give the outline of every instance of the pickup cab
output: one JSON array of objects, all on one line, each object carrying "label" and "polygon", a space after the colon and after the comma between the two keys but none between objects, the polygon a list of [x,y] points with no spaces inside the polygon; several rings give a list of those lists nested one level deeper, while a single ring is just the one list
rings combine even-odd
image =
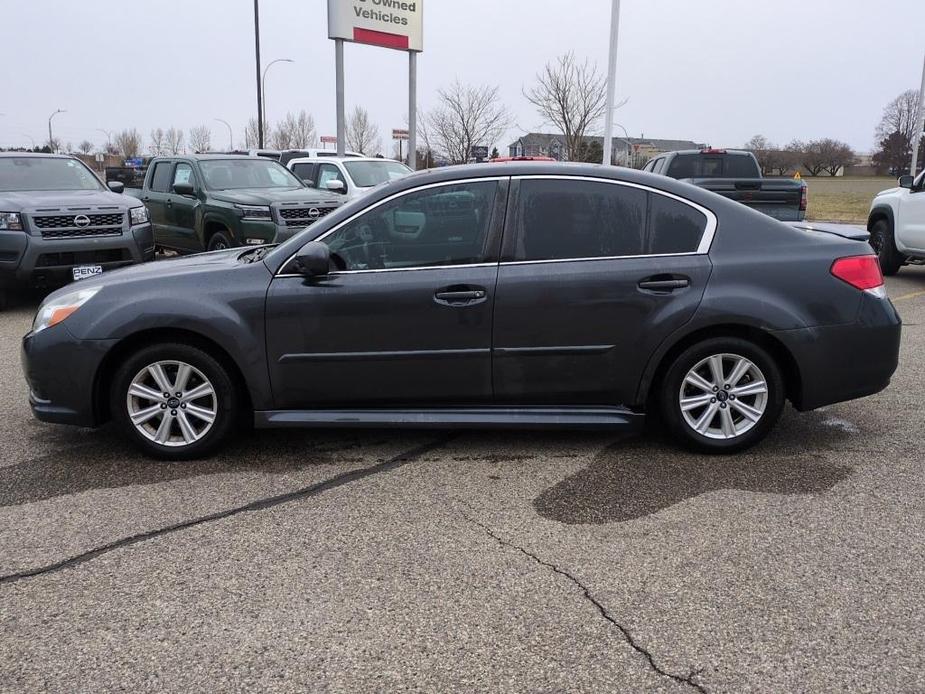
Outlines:
[{"label": "pickup cab", "polygon": [[306,187],[300,180],[278,162],[262,157],[205,154],[155,158],[150,165],[141,190],[126,191],[140,198],[148,209],[157,247],[184,253],[217,250],[234,246],[257,245],[282,242],[342,205],[342,199],[335,194]]},{"label": "pickup cab", "polygon": [[287,167],[307,185],[322,190],[329,190],[343,196],[344,200],[352,200],[365,194],[378,185],[412,174],[412,170],[402,163],[394,160],[379,158],[356,157],[349,155],[345,157],[302,157],[289,160]]},{"label": "pickup cab", "polygon": [[925,170],[915,178],[911,175],[900,176],[898,186],[881,192],[873,199],[869,213],[867,226],[870,233],[870,244],[878,256],[882,271],[886,275],[895,275],[903,265],[925,265]]},{"label": "pickup cab", "polygon": [[756,210],[782,221],[804,221],[807,205],[807,188],[803,181],[787,178],[763,178],[757,158],[749,151],[711,149],[673,151],[660,154],[647,162],[643,170],[684,181],[744,204]]}]

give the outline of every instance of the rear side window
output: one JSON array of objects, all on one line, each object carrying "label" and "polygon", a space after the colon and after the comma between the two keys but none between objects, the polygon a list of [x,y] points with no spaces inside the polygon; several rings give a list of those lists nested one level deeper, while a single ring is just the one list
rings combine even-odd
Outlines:
[{"label": "rear side window", "polygon": [[689,205],[669,197],[654,193],[650,195],[649,230],[646,253],[653,254],[687,253],[697,251],[707,223],[705,215]]},{"label": "rear side window", "polygon": [[292,165],[292,172],[307,184],[312,184],[314,169],[315,165],[311,163],[296,163]]},{"label": "rear side window", "polygon": [[158,162],[155,165],[152,177],[151,189],[156,192],[168,192],[171,182],[171,172],[172,162]]},{"label": "rear side window", "polygon": [[723,176],[727,178],[755,178],[760,177],[760,171],[752,157],[744,154],[734,155],[731,154],[726,156]]},{"label": "rear side window", "polygon": [[726,154],[718,156],[706,156],[699,154],[693,153],[678,155],[672,159],[667,172],[668,176],[676,179],[695,178],[755,178],[760,177],[760,172],[754,160],[747,154]]},{"label": "rear side window", "polygon": [[644,244],[647,196],[645,191],[627,186],[587,181],[570,181],[558,179],[536,180],[525,179],[520,181],[519,204],[515,222],[515,260],[538,260],[630,256],[644,253]]}]

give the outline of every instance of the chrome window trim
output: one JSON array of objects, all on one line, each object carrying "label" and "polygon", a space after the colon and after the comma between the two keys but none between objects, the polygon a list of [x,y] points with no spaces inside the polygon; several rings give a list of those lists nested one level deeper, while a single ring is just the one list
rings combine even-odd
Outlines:
[{"label": "chrome window trim", "polygon": [[[359,270],[347,270],[332,272],[331,276],[390,272],[489,267],[500,265],[519,265],[642,258],[679,257],[707,254],[711,248],[717,225],[716,215],[709,209],[678,195],[649,186],[630,182],[598,177],[560,174],[528,174],[524,175],[484,177],[437,182],[398,192],[354,214],[314,240],[322,241],[348,223],[386,203],[409,194],[433,188],[489,181],[542,179],[549,180],[578,180],[619,185],[638,189],[672,198],[695,209],[703,214],[707,221],[701,240],[696,251],[676,253],[643,254],[622,256],[587,257],[461,264],[453,265],[435,265]],[[274,277],[304,277],[297,273],[283,273],[278,271]],[[284,268],[295,258],[295,252],[280,265],[280,269]]]}]

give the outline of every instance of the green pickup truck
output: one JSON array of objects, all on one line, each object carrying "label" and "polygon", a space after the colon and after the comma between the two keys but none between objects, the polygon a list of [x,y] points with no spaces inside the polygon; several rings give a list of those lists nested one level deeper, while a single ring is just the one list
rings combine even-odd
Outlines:
[{"label": "green pickup truck", "polygon": [[274,161],[257,157],[226,155],[183,155],[157,158],[150,163],[142,189],[127,189],[125,193],[140,198],[148,209],[157,247],[183,253],[217,250],[234,246],[259,245],[284,241],[340,206],[343,198],[335,194],[307,187],[287,169]]}]

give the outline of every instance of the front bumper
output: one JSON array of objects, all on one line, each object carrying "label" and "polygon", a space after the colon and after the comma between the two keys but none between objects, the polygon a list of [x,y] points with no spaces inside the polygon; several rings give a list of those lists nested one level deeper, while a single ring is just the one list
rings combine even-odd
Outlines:
[{"label": "front bumper", "polygon": [[798,392],[792,394],[795,407],[801,411],[811,410],[827,405],[874,394],[886,388],[898,365],[901,335],[901,319],[889,299],[880,298],[865,292],[856,322],[852,324],[781,331],[773,333],[789,350],[797,365],[800,382]]},{"label": "front bumper", "polygon": [[51,287],[66,284],[72,280],[71,268],[80,265],[101,265],[104,271],[154,259],[154,239],[151,225],[148,223],[131,227],[120,235],[79,238],[47,238],[23,232],[0,232],[0,287],[23,286]]},{"label": "front bumper", "polygon": [[41,421],[82,426],[95,426],[99,423],[100,403],[95,402],[96,380],[105,357],[117,340],[78,340],[68,330],[64,322],[37,333],[29,333],[22,339],[21,356],[22,368],[30,389],[29,400],[34,416]]}]

